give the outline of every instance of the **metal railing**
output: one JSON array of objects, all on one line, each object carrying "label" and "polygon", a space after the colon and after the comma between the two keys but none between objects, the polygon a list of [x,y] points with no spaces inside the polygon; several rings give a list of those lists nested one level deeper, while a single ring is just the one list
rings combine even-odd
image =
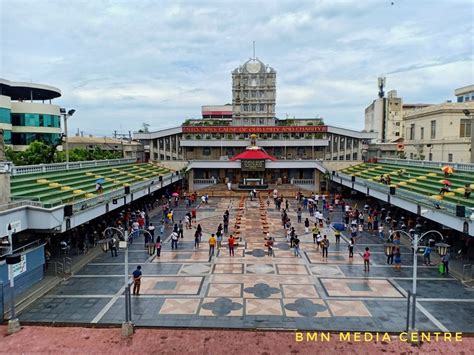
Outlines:
[{"label": "metal railing", "polygon": [[[42,207],[42,205],[40,202],[34,201],[27,199],[25,201],[25,197],[21,197],[21,200],[11,202],[6,204],[0,205],[0,212],[3,211],[12,209],[25,206],[31,206]],[[14,198],[11,199],[14,200]]]},{"label": "metal railing", "polygon": [[210,178],[212,179],[194,179],[193,182],[195,185],[212,184],[216,184],[217,182],[218,181],[214,178],[215,179]]},{"label": "metal railing", "polygon": [[[444,201],[438,200],[431,200],[425,195],[403,189],[397,188],[396,191],[396,196],[413,203],[417,203],[426,207],[437,209],[452,215],[456,215],[456,204]],[[370,188],[370,189],[388,194],[390,193],[390,186],[369,181],[356,177],[356,181],[354,183]],[[352,176],[344,174],[339,172],[337,176],[333,176],[332,179],[337,182],[339,178],[348,182],[352,182]],[[469,218],[473,212],[470,208],[466,208],[465,213],[465,217]]]},{"label": "metal railing", "polygon": [[[18,248],[13,250],[13,254],[17,253],[21,253],[28,249],[31,249],[45,244],[46,243],[41,243],[41,241],[42,240],[38,239],[34,241],[24,245]],[[8,252],[1,255],[0,254],[0,258],[10,254],[9,252]]]},{"label": "metal railing", "polygon": [[37,165],[19,166],[11,166],[10,169],[11,175],[15,176],[20,175],[33,174],[77,169],[95,167],[116,165],[127,164],[136,162],[136,159],[113,159],[111,160],[104,160],[84,161],[65,163],[41,164]]},{"label": "metal railing", "polygon": [[291,184],[296,185],[314,185],[314,179],[296,179],[292,178],[291,180]]},{"label": "metal railing", "polygon": [[389,164],[393,164],[398,165],[430,168],[434,168],[441,169],[443,166],[448,165],[454,168],[454,170],[463,171],[470,171],[468,172],[474,171],[474,164],[468,163],[439,162],[418,160],[402,159],[386,158],[381,159],[377,159],[377,162]]}]

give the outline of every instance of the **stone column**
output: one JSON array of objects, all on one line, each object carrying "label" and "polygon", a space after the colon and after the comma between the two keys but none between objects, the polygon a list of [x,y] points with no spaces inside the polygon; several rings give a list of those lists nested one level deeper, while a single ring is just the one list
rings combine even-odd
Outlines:
[{"label": "stone column", "polygon": [[0,173],[0,205],[6,204],[10,202],[10,177],[9,173]]},{"label": "stone column", "polygon": [[193,193],[194,191],[194,171],[192,168],[191,170],[187,172],[188,185],[188,189],[190,193]]},{"label": "stone column", "polygon": [[149,144],[149,151],[150,157],[149,159],[150,161],[154,161],[154,148],[153,139],[150,139]]},{"label": "stone column", "polygon": [[313,173],[314,183],[314,192],[319,194],[320,192],[320,185],[321,173],[318,169],[314,169],[314,175]]}]

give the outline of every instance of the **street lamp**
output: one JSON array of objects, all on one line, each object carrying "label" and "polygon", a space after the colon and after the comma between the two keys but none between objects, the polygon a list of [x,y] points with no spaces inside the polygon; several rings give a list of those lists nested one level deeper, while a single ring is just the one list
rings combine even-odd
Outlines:
[{"label": "street lamp", "polygon": [[[415,229],[410,230],[410,233],[402,230],[395,230],[390,234],[389,238],[394,234],[398,232],[403,234],[407,236],[412,243],[413,255],[413,272],[412,295],[413,299],[412,306],[412,315],[411,330],[415,331],[416,300],[417,288],[417,251],[419,244],[423,239],[423,238],[429,234],[434,233],[440,236],[442,241],[444,240],[443,235],[438,231],[434,230],[430,230],[424,233],[420,234],[421,228],[421,224],[416,224]],[[408,310],[408,317],[410,313],[410,310]],[[407,321],[407,325],[409,325],[408,320]]]},{"label": "street lamp", "polygon": [[75,109],[71,109],[66,112],[66,108],[62,108],[61,107],[60,112],[63,116],[64,120],[65,141],[66,159],[66,169],[70,168],[69,167],[69,155],[68,138],[68,134],[67,121],[69,117],[73,116],[73,115],[76,111]]},{"label": "street lamp", "polygon": [[442,257],[446,255],[449,247],[450,247],[450,245],[443,242],[439,242],[441,243],[436,243],[435,246],[437,247],[437,251],[440,256]]},{"label": "street lamp", "polygon": [[8,334],[12,334],[20,330],[20,324],[19,320],[16,316],[15,305],[14,277],[14,270],[13,266],[21,262],[21,254],[13,254],[13,242],[12,235],[13,231],[10,223],[7,228],[8,236],[9,250],[9,254],[6,258],[6,264],[8,265],[8,269],[10,282],[11,310],[11,316],[8,323],[8,328],[7,330]]}]

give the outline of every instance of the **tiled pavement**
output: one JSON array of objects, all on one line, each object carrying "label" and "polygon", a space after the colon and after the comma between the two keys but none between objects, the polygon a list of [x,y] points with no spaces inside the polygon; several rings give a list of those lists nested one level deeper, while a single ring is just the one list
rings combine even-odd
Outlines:
[{"label": "tiled pavement", "polygon": [[[297,232],[301,235],[303,258],[296,258],[283,237],[279,213],[271,205],[266,214],[270,232],[276,239],[274,257],[267,257],[260,218],[267,208],[260,209],[259,201],[245,199],[240,230],[243,238],[233,258],[223,246],[209,261],[207,242],[209,233],[214,232],[225,210],[229,209],[231,216],[230,231],[234,227],[237,211],[241,202],[237,199],[216,199],[198,209],[198,220],[205,232],[199,251],[193,248],[193,230],[186,230],[184,240],[177,251],[171,251],[169,243],[165,242],[161,257],[148,256],[140,239],[132,245],[129,254],[129,272],[133,271],[138,263],[142,265],[143,279],[140,296],[132,298],[132,319],[139,326],[163,326],[232,328],[265,328],[379,331],[401,331],[405,328],[406,302],[406,290],[411,289],[412,263],[409,249],[402,246],[403,266],[399,273],[385,263],[383,249],[378,238],[366,233],[357,242],[353,260],[349,262],[345,236],[340,246],[336,245],[332,230],[325,229],[330,241],[329,258],[324,260],[314,244],[310,234],[305,235],[303,224],[296,224]],[[52,290],[20,315],[21,321],[44,322],[93,323],[117,324],[123,322],[124,314],[123,284],[124,262],[123,252],[114,258],[105,253],[95,259],[78,273]],[[473,332],[474,293],[452,278],[439,275],[435,267],[422,266],[419,259],[417,324],[420,329]],[[361,253],[367,244],[371,247],[373,258],[370,272],[363,272]],[[293,207],[289,216],[296,221]]]}]

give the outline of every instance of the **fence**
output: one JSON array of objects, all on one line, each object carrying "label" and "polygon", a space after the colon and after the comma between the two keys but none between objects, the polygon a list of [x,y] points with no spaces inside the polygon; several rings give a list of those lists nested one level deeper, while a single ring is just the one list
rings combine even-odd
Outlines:
[{"label": "fence", "polygon": [[18,166],[10,165],[8,168],[13,176],[19,175],[34,174],[50,172],[59,171],[70,170],[95,167],[116,165],[127,164],[136,162],[136,159],[115,159],[111,160],[105,160],[85,161],[65,163],[44,164],[24,166]]},{"label": "fence", "polygon": [[377,162],[389,164],[403,165],[406,166],[412,166],[441,169],[443,166],[448,165],[459,171],[470,171],[468,172],[474,171],[474,164],[466,163],[441,162],[426,161],[420,160],[400,159],[386,158],[381,159],[377,159]]},{"label": "fence", "polygon": [[[456,215],[456,204],[448,202],[436,200],[432,200],[428,198],[425,195],[414,192],[409,191],[402,189],[396,189],[396,196],[408,201],[422,205],[431,208],[435,208],[452,215]],[[362,182],[359,178],[355,183],[369,188],[376,191],[382,192],[388,194],[390,193],[390,187],[387,185],[380,184],[373,182],[363,180]],[[346,174],[338,173],[338,176],[333,176],[333,180],[337,182],[340,179],[344,180],[348,182],[352,182],[352,177]],[[467,218],[471,216],[471,209],[466,208],[465,215]]]},{"label": "fence", "polygon": [[24,206],[31,206],[42,207],[42,204],[39,202],[37,202],[29,200],[25,200],[24,201],[25,197],[21,197],[21,200],[11,202],[6,204],[0,205],[0,212],[3,211],[12,209]]},{"label": "fence", "polygon": [[214,179],[210,178],[212,179],[194,179],[193,182],[196,185],[209,185],[216,184],[217,182],[215,178]]},{"label": "fence", "polygon": [[296,179],[292,178],[291,180],[291,184],[296,185],[314,185],[314,179]]}]

